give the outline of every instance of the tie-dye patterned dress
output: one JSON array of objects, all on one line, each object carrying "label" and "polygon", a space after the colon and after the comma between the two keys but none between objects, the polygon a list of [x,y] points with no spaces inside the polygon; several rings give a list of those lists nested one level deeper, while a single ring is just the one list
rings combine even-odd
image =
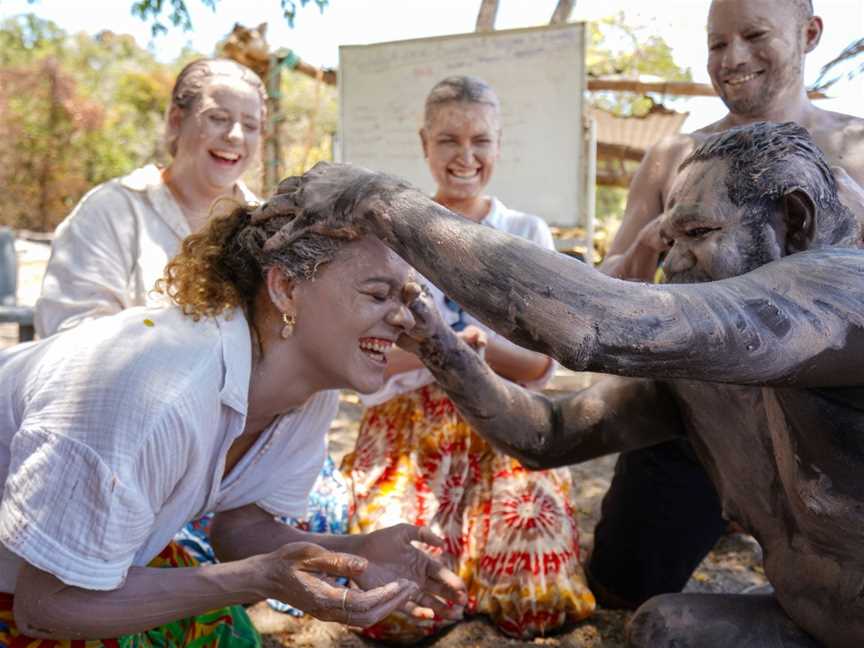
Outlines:
[{"label": "tie-dye patterned dress", "polygon": [[[551,631],[592,614],[595,599],[587,587],[579,558],[579,535],[575,512],[571,502],[571,477],[568,469],[529,472],[515,460],[494,450],[472,430],[428,372],[420,371],[394,377],[363,415],[355,451],[346,457],[341,468],[353,487],[351,533],[368,532],[402,522],[426,525],[446,539],[442,561],[465,581],[469,590],[468,614],[486,614],[507,635],[526,638]],[[496,200],[485,224],[517,234],[549,248],[553,243],[547,227],[537,218],[507,209]],[[446,625],[441,621],[418,621],[399,613],[364,631],[370,637],[408,642],[433,634]],[[468,324],[483,326],[431,285],[430,290],[442,315],[458,331]]]}]

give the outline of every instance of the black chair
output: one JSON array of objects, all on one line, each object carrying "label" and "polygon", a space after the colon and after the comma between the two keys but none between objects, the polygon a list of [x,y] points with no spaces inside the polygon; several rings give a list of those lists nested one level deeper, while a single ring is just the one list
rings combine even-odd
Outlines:
[{"label": "black chair", "polygon": [[33,318],[33,308],[31,307],[17,305],[17,258],[14,245],[15,239],[14,232],[9,228],[0,226],[0,323],[18,323],[18,342],[30,341],[34,339],[35,332]]}]

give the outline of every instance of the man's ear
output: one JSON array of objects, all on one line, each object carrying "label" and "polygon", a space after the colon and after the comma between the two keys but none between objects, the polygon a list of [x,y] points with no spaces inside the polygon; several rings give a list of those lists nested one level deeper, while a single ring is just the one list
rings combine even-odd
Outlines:
[{"label": "man's ear", "polygon": [[791,254],[808,249],[813,239],[815,231],[815,215],[816,211],[815,204],[808,192],[800,188],[796,188],[787,192],[782,199],[782,206],[786,229],[786,235],[785,248],[786,254]]},{"label": "man's ear", "polygon": [[282,270],[274,266],[268,269],[266,276],[266,284],[270,300],[276,310],[283,314],[296,315],[296,306],[294,298],[295,281],[287,277]]},{"label": "man's ear", "polygon": [[814,16],[810,18],[805,27],[805,45],[804,49],[805,53],[810,53],[816,48],[820,41],[823,31],[823,22],[820,16]]}]

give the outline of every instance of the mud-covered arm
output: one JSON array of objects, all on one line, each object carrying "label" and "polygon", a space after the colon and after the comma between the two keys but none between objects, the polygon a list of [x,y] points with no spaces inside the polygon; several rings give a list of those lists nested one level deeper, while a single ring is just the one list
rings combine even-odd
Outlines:
[{"label": "mud-covered arm", "polygon": [[[345,165],[320,164],[304,176],[280,185],[279,208],[296,208],[297,216],[284,235],[288,239],[310,229],[355,236],[362,230],[378,236],[419,271],[487,325],[519,345],[551,356],[569,368],[638,377],[680,378],[757,385],[813,386],[856,385],[864,383],[860,362],[864,349],[864,261],[860,251],[836,249],[798,253],[739,277],[707,284],[654,286],[612,279],[569,257],[540,249],[528,242],[456,216],[398,179]],[[268,245],[282,244],[276,236]]]},{"label": "mud-covered arm", "polygon": [[796,254],[733,279],[702,284],[653,286],[612,279],[566,256],[540,250],[506,234],[467,222],[416,193],[403,195],[381,217],[374,211],[367,215],[372,232],[383,238],[397,253],[487,325],[518,344],[550,355],[569,368],[638,377],[680,378],[743,384],[774,384],[805,387],[864,384],[860,361],[864,350],[864,257],[860,251],[837,249]]},{"label": "mud-covered arm", "polygon": [[515,457],[528,467],[538,469],[569,465],[607,454],[652,445],[682,434],[677,405],[667,386],[654,380],[611,376],[605,377],[590,388],[576,393],[554,398],[528,390],[497,375],[465,341],[453,333],[441,320],[429,296],[420,296],[410,305],[417,324],[409,334],[400,338],[400,344],[409,348],[420,357],[474,429],[498,450]]}]

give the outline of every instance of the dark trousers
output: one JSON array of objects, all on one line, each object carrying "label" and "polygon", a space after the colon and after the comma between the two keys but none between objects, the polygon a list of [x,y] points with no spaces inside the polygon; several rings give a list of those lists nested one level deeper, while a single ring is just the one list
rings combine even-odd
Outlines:
[{"label": "dark trousers", "polygon": [[682,439],[622,454],[618,460],[611,485],[602,503],[601,516],[595,530],[594,547],[586,568],[589,585],[600,603],[606,607],[634,609],[654,595],[681,591],[693,572],[726,529],[727,523],[722,517],[718,495],[687,440]]}]

